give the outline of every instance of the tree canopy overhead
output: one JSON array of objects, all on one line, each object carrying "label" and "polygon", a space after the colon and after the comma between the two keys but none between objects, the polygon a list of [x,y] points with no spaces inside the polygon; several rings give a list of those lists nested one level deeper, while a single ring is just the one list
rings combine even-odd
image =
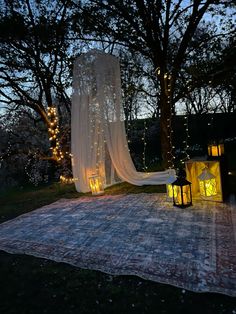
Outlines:
[{"label": "tree canopy overhead", "polygon": [[[207,0],[203,1],[197,0],[128,0],[124,1],[112,0],[89,0],[83,5],[80,14],[80,18],[83,17],[84,32],[91,36],[91,32],[97,34],[102,32],[109,40],[128,47],[135,52],[139,52],[152,60],[154,65],[160,68],[161,71],[171,71],[173,75],[180,67],[188,53],[193,54],[193,50],[204,44],[207,40],[211,40],[212,34],[205,29],[207,24],[214,24],[218,29],[218,36],[223,26],[225,29],[224,33],[228,33],[233,32],[234,26],[233,21],[229,19],[225,20],[226,8],[235,7],[232,0]],[[227,26],[222,24],[227,21]],[[230,14],[226,15],[230,18]],[[189,44],[193,42],[193,46]],[[203,19],[205,13],[205,19]]]},{"label": "tree canopy overhead", "polygon": [[[162,156],[166,166],[173,167],[173,159],[171,133],[171,116],[174,111],[178,81],[180,79],[184,64],[190,65],[196,52],[201,50],[203,59],[207,53],[207,49],[210,41],[214,38],[219,38],[225,35],[225,45],[226,43],[226,36],[231,34],[235,31],[232,17],[235,10],[235,5],[233,0],[156,0],[127,0],[123,1],[115,0],[92,0],[79,3],[78,18],[84,27],[83,32],[90,37],[103,33],[104,37],[111,42],[115,42],[119,45],[128,47],[132,51],[142,54],[146,58],[152,62],[153,69],[156,73],[160,88],[160,113],[161,117],[160,121]],[[213,31],[209,33],[207,28],[210,24]],[[214,23],[216,27],[212,27]]]},{"label": "tree canopy overhead", "polygon": [[[229,0],[127,0],[123,1],[113,0],[91,0],[87,1],[67,0],[40,1],[28,0],[0,0],[1,5],[0,14],[1,19],[0,24],[0,103],[10,108],[30,108],[27,114],[33,110],[48,128],[51,122],[47,114],[47,108],[55,105],[54,98],[58,100],[57,107],[60,119],[59,123],[64,125],[69,120],[72,73],[72,64],[76,56],[93,46],[98,46],[121,57],[123,95],[126,101],[125,108],[126,117],[135,116],[132,112],[137,112],[137,103],[141,104],[144,99],[153,109],[156,101],[156,114],[160,113],[160,128],[163,159],[167,168],[173,166],[172,137],[171,121],[178,99],[185,99],[188,94],[196,88],[200,89],[212,81],[213,86],[221,86],[225,89],[229,80],[233,83],[233,76],[228,77],[225,65],[234,60],[235,40],[228,46],[228,38],[233,38],[234,30],[233,17],[235,13],[235,0]],[[235,99],[235,88],[231,87],[230,91]],[[221,73],[224,73],[224,81],[222,85]],[[221,51],[228,52],[223,57]],[[232,69],[231,64],[227,68]]]},{"label": "tree canopy overhead", "polygon": [[49,1],[40,1],[32,3],[32,1],[27,0],[13,1],[2,1],[4,4],[1,9],[0,36],[1,40],[0,53],[0,64],[1,74],[0,78],[1,88],[2,102],[8,104],[12,102],[19,105],[26,105],[39,113],[42,119],[46,121],[45,111],[46,107],[52,105],[53,97],[58,94],[66,100],[64,104],[68,103],[68,98],[65,87],[69,87],[68,82],[69,74],[67,64],[68,60],[67,53],[69,45],[68,38],[69,28],[68,11],[68,5],[59,3],[61,1],[52,1],[49,6]]}]

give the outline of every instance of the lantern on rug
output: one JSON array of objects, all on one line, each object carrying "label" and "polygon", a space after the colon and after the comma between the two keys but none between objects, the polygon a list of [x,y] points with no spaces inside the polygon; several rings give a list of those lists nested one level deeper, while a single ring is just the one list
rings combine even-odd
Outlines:
[{"label": "lantern on rug", "polygon": [[200,198],[206,201],[215,201],[222,202],[225,196],[224,195],[225,191],[223,191],[225,184],[222,184],[222,176],[221,172],[222,170],[221,166],[222,162],[222,159],[206,160],[198,158],[200,159],[189,160],[185,162],[186,171],[187,177],[186,175],[187,180],[191,181],[191,189],[193,198]]},{"label": "lantern on rug", "polygon": [[222,143],[219,144],[215,143],[211,143],[209,144],[208,145],[208,156],[211,157],[219,157],[223,155],[224,155],[224,144]]},{"label": "lantern on rug", "polygon": [[202,171],[202,173],[198,176],[199,182],[199,186],[200,194],[203,198],[206,197],[211,197],[217,195],[216,181],[216,177],[209,171],[207,167],[205,167]]},{"label": "lantern on rug", "polygon": [[181,170],[178,175],[177,179],[172,183],[173,195],[173,205],[182,208],[184,208],[192,205],[191,183],[187,180],[186,179],[186,172],[183,170]]},{"label": "lantern on rug", "polygon": [[95,174],[89,177],[89,185],[93,196],[94,195],[100,195],[104,194],[104,187],[102,177],[98,175]]}]

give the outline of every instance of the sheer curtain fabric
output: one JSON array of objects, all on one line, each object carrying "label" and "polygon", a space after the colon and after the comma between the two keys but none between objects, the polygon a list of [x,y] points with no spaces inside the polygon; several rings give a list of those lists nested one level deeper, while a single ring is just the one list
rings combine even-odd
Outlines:
[{"label": "sheer curtain fabric", "polygon": [[129,152],[125,130],[123,109],[121,99],[121,87],[119,62],[117,58],[111,55],[95,50],[89,52],[78,57],[74,63],[73,78],[72,112],[71,123],[71,141],[72,163],[73,176],[75,180],[76,189],[80,192],[86,192],[90,191],[89,182],[89,177],[95,174],[101,176],[104,181],[105,186],[111,185],[121,181],[126,181],[135,185],[146,185],[150,184],[154,185],[165,184],[170,176],[174,174],[174,170],[169,170],[158,172],[138,172],[135,168]]}]

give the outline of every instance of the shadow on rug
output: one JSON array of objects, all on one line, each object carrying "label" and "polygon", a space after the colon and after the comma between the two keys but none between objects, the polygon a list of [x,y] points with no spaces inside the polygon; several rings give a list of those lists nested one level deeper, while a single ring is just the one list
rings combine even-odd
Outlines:
[{"label": "shadow on rug", "polygon": [[186,209],[174,208],[171,203],[166,202],[164,194],[144,194],[137,194],[95,197],[84,197],[77,199],[61,200],[4,223],[0,225],[0,249],[13,253],[27,254],[67,263],[83,268],[99,270],[116,275],[137,275],[143,278],[180,287],[198,292],[217,292],[236,297],[236,241],[235,237],[236,223],[236,206],[222,203],[194,202],[194,206]]}]

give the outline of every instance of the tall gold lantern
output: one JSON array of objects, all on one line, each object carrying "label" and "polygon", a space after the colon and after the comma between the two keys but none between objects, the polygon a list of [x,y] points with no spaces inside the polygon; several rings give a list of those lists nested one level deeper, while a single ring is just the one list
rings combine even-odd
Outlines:
[{"label": "tall gold lantern", "polygon": [[98,175],[94,174],[93,175],[89,177],[89,184],[92,194],[92,195],[96,195],[96,196],[104,194],[104,186],[102,177]]},{"label": "tall gold lantern", "polygon": [[199,158],[199,159],[190,160],[185,163],[186,170],[187,176],[187,180],[192,181],[192,192],[193,198],[200,198],[206,201],[216,201],[221,202],[223,201],[222,182],[221,168],[220,166],[221,160],[217,159],[211,160],[204,160]]}]

